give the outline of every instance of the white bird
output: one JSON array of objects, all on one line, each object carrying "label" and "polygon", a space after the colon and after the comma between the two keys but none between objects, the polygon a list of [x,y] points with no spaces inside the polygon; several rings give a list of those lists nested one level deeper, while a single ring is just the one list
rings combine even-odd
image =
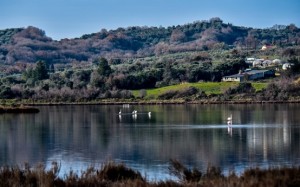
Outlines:
[{"label": "white bird", "polygon": [[120,109],[119,114],[120,116],[122,113]]},{"label": "white bird", "polygon": [[227,118],[228,121],[232,121],[232,115],[231,113],[230,117]]},{"label": "white bird", "polygon": [[232,125],[232,115],[231,113],[230,117],[227,118],[227,123],[228,125]]}]

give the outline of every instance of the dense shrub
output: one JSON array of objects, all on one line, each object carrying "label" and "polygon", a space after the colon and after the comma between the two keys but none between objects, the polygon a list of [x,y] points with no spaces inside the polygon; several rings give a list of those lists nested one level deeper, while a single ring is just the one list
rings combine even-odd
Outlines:
[{"label": "dense shrub", "polygon": [[197,93],[198,93],[198,89],[194,87],[190,86],[190,87],[182,89],[181,91],[180,89],[176,95],[177,99],[178,98],[188,97],[193,95]]},{"label": "dense shrub", "polygon": [[255,88],[253,87],[251,83],[245,82],[241,82],[243,83],[240,83],[236,86],[235,87],[231,87],[225,90],[223,94],[223,95],[218,96],[218,100],[223,101],[228,101],[232,99],[234,97],[242,99],[244,99],[247,97],[245,96],[252,97],[253,97],[255,92]]},{"label": "dense shrub", "polygon": [[242,82],[244,83],[240,83],[235,89],[236,93],[251,93],[255,92],[255,90],[252,85],[253,84],[246,82]]},{"label": "dense shrub", "polygon": [[254,93],[255,91],[255,90],[251,83],[247,82],[241,82],[243,83],[239,83],[236,87],[230,88],[227,89],[224,93],[224,95],[241,94],[244,93]]},{"label": "dense shrub", "polygon": [[191,170],[186,167],[181,163],[177,160],[175,160],[171,159],[170,162],[169,170],[171,174],[175,175],[176,177],[180,179],[180,181],[185,182],[196,182],[200,181],[200,180],[202,176],[202,172],[199,170],[195,168],[194,168]]},{"label": "dense shrub", "polygon": [[166,92],[159,95],[158,98],[161,99],[166,99],[166,100],[174,98],[178,92],[179,91],[173,90],[168,90],[170,91],[166,91]]},{"label": "dense shrub", "polygon": [[[159,95],[158,98],[161,99],[165,99],[180,98],[184,98],[189,97],[198,93],[198,89],[194,87],[190,86],[190,87],[182,89],[183,90],[170,90],[166,92]],[[203,94],[202,91],[201,93]]]},{"label": "dense shrub", "polygon": [[109,97],[109,98],[113,98],[126,99],[133,98],[133,97],[132,93],[128,90],[114,90],[112,91],[108,91],[110,92]]},{"label": "dense shrub", "polygon": [[113,162],[109,162],[103,165],[101,169],[99,173],[98,171],[97,177],[98,177],[102,180],[112,181],[113,182],[120,181],[135,180],[139,180],[143,181],[144,179],[140,173],[131,169],[127,167],[123,164],[118,164]]},{"label": "dense shrub", "polygon": [[0,88],[0,99],[10,99],[14,98],[14,94],[10,87],[2,85]]},{"label": "dense shrub", "polygon": [[300,89],[300,85],[297,85],[299,84],[293,82],[292,79],[280,79],[279,81],[270,83],[267,87],[257,94],[257,97],[261,100],[267,100],[274,101],[278,100],[282,101],[287,100],[291,97],[299,97]]}]

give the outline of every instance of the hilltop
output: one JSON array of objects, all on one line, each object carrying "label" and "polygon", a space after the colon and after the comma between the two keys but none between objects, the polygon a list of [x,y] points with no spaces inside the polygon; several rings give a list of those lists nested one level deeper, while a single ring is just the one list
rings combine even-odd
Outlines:
[{"label": "hilltop", "polygon": [[116,59],[121,60],[125,58],[137,58],[151,56],[157,56],[181,52],[204,51],[215,49],[233,49],[231,48],[250,50],[260,49],[262,45],[271,45],[279,47],[296,46],[300,44],[300,29],[293,24],[287,26],[277,25],[271,28],[262,29],[258,29],[241,26],[236,26],[228,23],[224,23],[220,18],[213,18],[207,21],[197,21],[189,24],[166,27],[137,27],[119,28],[115,30],[107,30],[103,29],[99,32],[85,35],[79,38],[69,39],[63,39],[59,41],[54,40],[47,36],[43,30],[31,26],[23,28],[0,30],[0,63],[10,64],[19,63],[34,63],[39,60],[43,60],[50,64],[62,63],[62,64],[74,62],[92,61],[100,56],[109,59]]}]

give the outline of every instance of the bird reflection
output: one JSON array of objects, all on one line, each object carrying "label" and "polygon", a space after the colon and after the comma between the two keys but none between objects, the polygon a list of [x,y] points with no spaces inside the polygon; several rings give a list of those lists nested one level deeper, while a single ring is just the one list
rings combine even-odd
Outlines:
[{"label": "bird reflection", "polygon": [[228,126],[228,133],[231,137],[232,135],[232,127],[230,126]]},{"label": "bird reflection", "polygon": [[132,114],[132,117],[135,121],[137,118],[137,114]]}]

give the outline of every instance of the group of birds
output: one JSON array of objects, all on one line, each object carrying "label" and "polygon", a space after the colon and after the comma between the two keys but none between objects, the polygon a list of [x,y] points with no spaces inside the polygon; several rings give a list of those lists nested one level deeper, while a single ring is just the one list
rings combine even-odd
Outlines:
[{"label": "group of birds", "polygon": [[[232,125],[232,113],[227,119],[227,123],[228,125]],[[137,110],[133,110],[132,112],[132,116],[135,118],[136,118],[138,113]],[[118,114],[119,114],[119,118],[122,114],[122,111],[120,110]],[[149,118],[151,118],[151,112],[146,113],[148,114]]]},{"label": "group of birds", "polygon": [[[132,116],[136,118],[137,114],[138,114],[137,110],[133,110],[132,112]],[[120,117],[122,115],[122,111],[120,109],[119,114]],[[147,113],[150,119],[151,116],[151,112],[148,112],[149,113]],[[141,114],[145,114],[146,113],[141,113]],[[130,113],[129,112],[129,114],[130,114]]]}]

